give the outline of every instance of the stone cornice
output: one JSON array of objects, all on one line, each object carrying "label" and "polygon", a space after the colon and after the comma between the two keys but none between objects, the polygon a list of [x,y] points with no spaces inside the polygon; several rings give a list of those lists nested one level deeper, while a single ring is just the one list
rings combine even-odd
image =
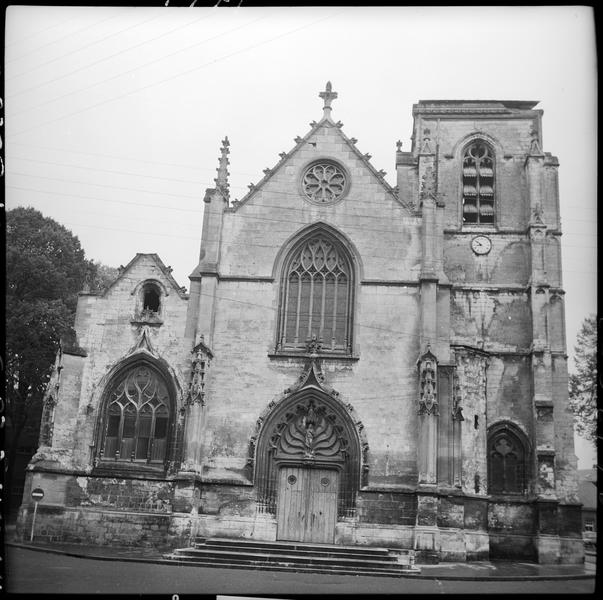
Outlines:
[{"label": "stone cornice", "polygon": [[219,271],[215,270],[216,271],[199,271],[196,278],[211,277],[217,278],[220,282],[224,281],[239,282],[252,282],[273,283],[276,279],[272,276],[264,276],[260,275],[256,276],[240,275],[222,275]]},{"label": "stone cornice", "polygon": [[415,287],[419,286],[420,283],[418,279],[412,280],[396,280],[374,279],[366,279],[359,281],[360,285],[367,286],[382,286],[403,287],[410,286]]},{"label": "stone cornice", "polygon": [[[531,228],[535,227],[535,225],[529,225],[525,228],[499,228],[487,229],[483,227],[473,229],[463,228],[444,228],[443,232],[445,236],[473,236],[479,234],[491,236],[501,236],[508,235],[529,236]],[[557,229],[549,229],[547,225],[546,235],[561,236],[562,232]],[[538,228],[543,228],[543,225],[539,225]]]},{"label": "stone cornice", "polygon": [[530,286],[528,285],[516,285],[492,284],[488,285],[480,284],[468,284],[452,283],[452,291],[482,292],[493,293],[502,293],[509,292],[528,293]]},{"label": "stone cornice", "polygon": [[[316,356],[319,360],[337,361],[346,362],[356,362],[361,358],[357,355],[317,353]],[[297,352],[291,351],[284,351],[276,353],[269,353],[268,356],[271,359],[288,359],[307,360],[310,355],[304,351]]]}]

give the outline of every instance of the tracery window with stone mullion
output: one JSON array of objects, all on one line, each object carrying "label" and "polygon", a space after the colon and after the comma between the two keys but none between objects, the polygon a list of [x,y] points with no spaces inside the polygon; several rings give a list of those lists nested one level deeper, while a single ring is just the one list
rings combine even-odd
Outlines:
[{"label": "tracery window with stone mullion", "polygon": [[322,237],[316,237],[311,239],[298,248],[289,262],[285,283],[282,324],[280,341],[281,348],[304,348],[308,340],[315,338],[322,341],[322,350],[341,351],[348,351],[350,346],[350,328],[349,324],[350,306],[350,281],[351,275],[349,262],[343,254],[333,243]]},{"label": "tracery window with stone mullion", "polygon": [[140,366],[131,370],[116,385],[110,395],[107,409],[104,440],[101,458],[105,460],[140,461],[151,463],[162,463],[166,457],[169,417],[169,399],[166,385],[153,370],[145,366]]},{"label": "tracery window with stone mullion", "polygon": [[476,141],[466,148],[463,157],[462,179],[463,191],[463,224],[494,224],[494,157],[491,149],[484,141]]},{"label": "tracery window with stone mullion", "polygon": [[503,429],[494,433],[489,436],[488,453],[489,492],[495,494],[521,494],[525,492],[527,483],[526,449],[516,434],[507,429]]}]

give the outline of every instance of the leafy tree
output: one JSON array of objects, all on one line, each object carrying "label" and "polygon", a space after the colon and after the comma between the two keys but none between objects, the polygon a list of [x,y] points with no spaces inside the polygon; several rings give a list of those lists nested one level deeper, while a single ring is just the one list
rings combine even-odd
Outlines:
[{"label": "leafy tree", "polygon": [[107,266],[99,262],[94,262],[95,272],[92,280],[90,284],[91,291],[101,291],[109,286],[119,275],[119,270],[116,268]]},{"label": "leafy tree", "polygon": [[29,432],[37,437],[42,399],[61,339],[74,340],[73,324],[78,292],[83,289],[85,282],[97,284],[99,266],[86,258],[78,238],[63,226],[34,209],[20,207],[6,213],[6,333],[5,364],[7,437],[6,441],[7,463],[5,489],[10,490],[17,451],[23,434]]},{"label": "leafy tree", "polygon": [[577,343],[574,348],[575,352],[576,373],[571,374],[569,378],[569,393],[570,405],[574,413],[577,432],[586,439],[596,443],[597,419],[597,320],[594,314],[584,320],[577,337]]}]

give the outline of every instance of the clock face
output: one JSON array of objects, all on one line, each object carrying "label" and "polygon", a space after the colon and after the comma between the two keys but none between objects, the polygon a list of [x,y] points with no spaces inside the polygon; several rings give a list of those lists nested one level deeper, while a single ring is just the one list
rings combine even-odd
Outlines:
[{"label": "clock face", "polygon": [[483,235],[480,235],[473,238],[471,242],[471,247],[474,252],[479,255],[487,254],[491,249],[491,241],[488,237]]}]

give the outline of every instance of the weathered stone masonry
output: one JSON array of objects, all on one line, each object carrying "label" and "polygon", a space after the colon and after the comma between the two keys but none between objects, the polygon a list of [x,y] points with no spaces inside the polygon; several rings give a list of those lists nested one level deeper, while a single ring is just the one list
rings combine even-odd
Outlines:
[{"label": "weathered stone masonry", "polygon": [[77,346],[62,349],[48,388],[38,452],[31,462],[20,517],[20,532],[27,535],[33,508],[29,490],[40,486],[46,491],[38,512],[38,535],[65,541],[174,547],[188,542],[192,535],[307,541],[414,548],[420,560],[473,560],[491,557],[518,557],[546,562],[581,562],[583,555],[576,488],[571,416],[567,406],[567,379],[556,158],[541,150],[541,116],[533,101],[420,101],[415,107],[411,150],[396,150],[397,185],[393,189],[331,116],[335,94],[329,84],[323,93],[323,115],[241,200],[231,200],[228,187],[229,141],[224,139],[215,186],[206,190],[200,253],[187,295],[155,254],[137,254],[107,290],[81,293],[76,319]]}]

